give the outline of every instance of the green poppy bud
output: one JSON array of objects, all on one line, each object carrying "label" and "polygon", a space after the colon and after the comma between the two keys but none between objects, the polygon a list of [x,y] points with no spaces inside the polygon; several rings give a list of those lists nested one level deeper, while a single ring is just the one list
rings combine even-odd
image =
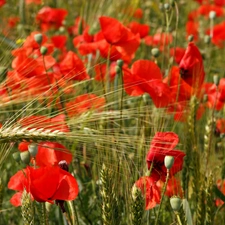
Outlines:
[{"label": "green poppy bud", "polygon": [[188,41],[191,42],[194,40],[194,36],[193,35],[189,35],[188,37]]},{"label": "green poppy bud", "polygon": [[209,35],[205,35],[204,38],[204,42],[205,44],[209,44],[211,41],[211,37]]},{"label": "green poppy bud", "polygon": [[215,19],[216,17],[216,12],[214,11],[210,11],[209,14],[209,18],[211,19]]},{"label": "green poppy bud", "polygon": [[182,203],[181,199],[179,197],[175,196],[174,196],[170,198],[170,204],[173,210],[173,211],[178,212],[180,210]]},{"label": "green poppy bud", "polygon": [[21,152],[20,155],[21,161],[27,165],[29,164],[30,160],[30,156],[31,156],[29,151],[23,151],[25,152]]},{"label": "green poppy bud", "polygon": [[117,65],[120,67],[122,67],[124,63],[124,61],[122,60],[117,60]]},{"label": "green poppy bud", "polygon": [[40,51],[42,55],[46,55],[48,50],[47,47],[43,46],[41,46]]},{"label": "green poppy bud", "polygon": [[151,50],[151,54],[156,58],[160,55],[160,52],[158,48],[154,48]]},{"label": "green poppy bud", "polygon": [[34,35],[34,39],[40,46],[43,40],[43,35],[40,33]]},{"label": "green poppy bud", "polygon": [[32,144],[28,145],[28,150],[31,156],[34,157],[35,157],[38,151],[38,147],[36,143],[30,143]]},{"label": "green poppy bud", "polygon": [[20,157],[20,152],[16,152],[12,154],[13,157],[16,162],[20,162],[21,158]]},{"label": "green poppy bud", "polygon": [[167,11],[171,10],[170,9],[170,4],[169,3],[165,3],[164,5],[164,9]]},{"label": "green poppy bud", "polygon": [[115,68],[116,74],[120,74],[121,70],[121,67],[117,65]]},{"label": "green poppy bud", "polygon": [[172,156],[165,156],[164,160],[164,164],[167,169],[171,169],[174,163],[174,157]]}]

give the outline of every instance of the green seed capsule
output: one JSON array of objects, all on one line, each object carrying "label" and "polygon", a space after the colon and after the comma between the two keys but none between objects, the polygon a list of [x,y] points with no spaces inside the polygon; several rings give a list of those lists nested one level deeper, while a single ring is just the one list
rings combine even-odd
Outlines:
[{"label": "green seed capsule", "polygon": [[34,157],[35,157],[38,151],[38,147],[36,143],[30,143],[32,144],[28,145],[28,151],[29,151],[31,156]]},{"label": "green seed capsule", "polygon": [[43,46],[41,46],[40,51],[42,55],[46,55],[48,50],[47,47]]},{"label": "green seed capsule", "polygon": [[173,211],[178,212],[180,210],[182,203],[181,199],[179,197],[175,196],[174,196],[170,198],[170,204],[173,210]]},{"label": "green seed capsule", "polygon": [[174,163],[174,157],[172,156],[165,156],[164,160],[164,164],[167,169],[171,169]]},{"label": "green seed capsule", "polygon": [[34,35],[34,39],[40,46],[43,40],[43,35],[40,33]]},{"label": "green seed capsule", "polygon": [[151,50],[151,54],[155,57],[157,58],[160,54],[160,52],[158,48],[154,48]]},{"label": "green seed capsule", "polygon": [[30,155],[29,151],[23,151],[25,152],[21,152],[20,155],[21,161],[27,165],[29,164],[30,160]]},{"label": "green seed capsule", "polygon": [[13,157],[16,162],[20,162],[21,158],[20,157],[20,152],[16,152],[12,154]]}]

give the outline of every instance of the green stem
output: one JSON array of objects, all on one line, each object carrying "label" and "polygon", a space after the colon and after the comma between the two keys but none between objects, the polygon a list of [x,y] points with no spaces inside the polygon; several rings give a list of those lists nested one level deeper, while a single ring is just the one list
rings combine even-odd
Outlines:
[{"label": "green stem", "polygon": [[182,223],[180,217],[178,213],[176,213],[176,216],[178,225],[182,225]]},{"label": "green stem", "polygon": [[161,209],[163,200],[166,190],[167,184],[168,184],[169,176],[169,169],[167,169],[167,173],[165,185],[164,185],[161,198],[159,207],[155,221],[155,225],[157,225],[158,222]]},{"label": "green stem", "polygon": [[42,214],[41,212],[42,219],[41,217],[42,224],[40,225],[48,225],[48,220],[47,213],[45,205],[45,202],[41,203],[41,208]]}]

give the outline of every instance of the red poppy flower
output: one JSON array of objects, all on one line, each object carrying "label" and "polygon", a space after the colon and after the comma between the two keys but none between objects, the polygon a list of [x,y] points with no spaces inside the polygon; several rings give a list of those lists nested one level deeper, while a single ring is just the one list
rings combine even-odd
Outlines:
[{"label": "red poppy flower", "polygon": [[[106,80],[107,69],[107,65],[104,63],[102,64],[97,64],[94,69],[95,69],[95,74],[96,72],[95,79],[95,80],[99,81],[103,81]],[[114,62],[113,61],[110,65],[109,73],[110,77],[110,81],[113,81],[116,75],[116,69],[115,71],[116,63]]]},{"label": "red poppy flower", "polygon": [[[45,167],[41,167],[36,169],[29,167],[16,173],[15,175],[11,177],[7,188],[18,191],[22,193],[25,189],[30,194],[33,199],[39,202],[51,202],[55,200],[63,200],[68,201],[73,200],[77,197],[78,193],[78,186],[77,182],[73,176],[68,172],[58,167],[47,166]],[[13,197],[11,202],[13,205],[15,202],[17,207],[20,204],[19,199]],[[22,197],[18,193],[16,197]]]},{"label": "red poppy flower", "polygon": [[208,4],[212,2],[216,5],[219,6],[224,6],[225,4],[225,0],[212,0],[214,1],[208,0],[194,0],[201,4],[205,4],[203,3]]},{"label": "red poppy flower", "polygon": [[[219,179],[218,181],[217,179],[217,186],[220,191],[225,195],[225,180],[223,180]],[[216,203],[215,201],[217,207],[218,207],[224,204],[224,202],[220,199],[216,199]]]},{"label": "red poppy flower", "polygon": [[147,160],[148,168],[150,169],[152,162],[153,164],[153,172],[158,174],[158,180],[160,179],[164,181],[166,176],[167,170],[164,164],[164,160],[165,156],[173,156],[174,158],[174,163],[171,169],[170,170],[170,176],[172,176],[181,170],[183,165],[183,158],[185,155],[185,153],[179,150],[173,150],[178,143],[179,139],[178,135],[172,132],[157,132],[153,138],[150,147],[146,160]]},{"label": "red poppy flower", "polygon": [[[219,47],[223,47],[225,42],[225,31],[224,33],[225,27],[225,22],[222,22],[213,26],[212,35],[213,33],[212,38],[212,43]],[[210,34],[210,30],[207,30],[206,33],[209,34]]]},{"label": "red poppy flower", "polygon": [[133,56],[139,46],[140,42],[140,38],[139,35],[134,35],[129,29],[124,26],[118,21],[116,19],[104,16],[103,16],[99,18],[101,29],[105,39],[108,43],[109,45],[113,45],[119,53],[127,55]]},{"label": "red poppy flower", "polygon": [[158,32],[152,36],[147,36],[144,38],[145,42],[146,45],[151,46],[157,46],[162,49],[164,46],[172,43],[173,39],[172,35],[170,34],[165,33],[161,32],[162,33]]},{"label": "red poppy flower", "polygon": [[[42,142],[38,143],[38,151],[36,156],[35,157],[35,164],[40,167],[49,166],[57,166],[60,161],[65,160],[69,165],[72,160],[72,154],[66,147],[59,143],[55,142],[51,142],[47,141],[49,142]],[[19,150],[23,152],[28,150],[28,145],[31,143],[27,142],[21,142],[18,147]]]},{"label": "red poppy flower", "polygon": [[131,22],[128,26],[132,32],[132,33],[137,34],[141,35],[140,36],[140,38],[143,38],[148,35],[148,34],[150,30],[150,29],[149,25],[145,24],[141,24],[137,22],[133,21],[134,22]]},{"label": "red poppy flower", "polygon": [[66,79],[79,80],[77,81],[85,80],[90,78],[88,74],[86,73],[86,69],[82,61],[81,60],[74,52],[70,51],[65,55],[65,57],[59,64],[60,70]]},{"label": "red poppy flower", "polygon": [[51,118],[44,116],[40,115],[36,116],[30,116],[22,118],[18,121],[21,126],[26,127],[29,129],[34,129],[32,128],[41,129],[46,129],[54,131],[54,130],[58,130],[64,132],[69,132],[69,128],[65,121],[65,115],[63,114],[58,114],[60,115]]},{"label": "red poppy flower", "polygon": [[141,8],[137,8],[134,13],[133,17],[139,19],[141,19],[143,16],[143,10]]},{"label": "red poppy flower", "polygon": [[187,21],[186,26],[186,35],[187,37],[191,35],[192,35],[195,41],[199,40],[198,39],[199,23],[195,21]]},{"label": "red poppy flower", "polygon": [[162,79],[162,75],[160,70],[158,66],[153,62],[148,60],[137,60],[137,61],[133,63],[131,70],[131,71],[128,70],[124,71],[124,77],[123,75],[124,82],[124,86],[126,93],[132,96],[139,96],[145,93],[148,93],[151,97],[156,107],[164,107],[168,105],[171,100],[170,97],[170,92],[169,88],[167,84],[163,83]]},{"label": "red poppy flower", "polygon": [[221,118],[223,119],[218,119],[216,122],[216,130],[218,134],[224,134],[225,132],[225,119]]},{"label": "red poppy flower", "polygon": [[58,8],[53,8],[46,6],[47,7],[43,7],[37,14],[36,19],[39,24],[40,22],[41,29],[44,31],[46,31],[50,29],[50,28],[54,28],[58,29],[59,27],[63,25],[63,22],[68,13],[67,10]]},{"label": "red poppy flower", "polygon": [[204,83],[203,88],[202,86],[203,93],[207,95],[207,101],[206,103],[207,107],[212,108],[214,108],[219,111],[220,110],[223,108],[224,103],[221,99],[221,94],[219,90],[214,83]]},{"label": "red poppy flower", "polygon": [[190,42],[182,59],[179,65],[181,77],[182,79],[197,91],[199,91],[200,88],[203,83],[205,76],[204,68],[203,63],[202,57],[198,49],[193,42]]},{"label": "red poppy flower", "polygon": [[66,43],[67,39],[67,36],[63,35],[54,35],[56,36],[52,36],[51,39],[52,42],[56,48],[61,49],[65,48]]},{"label": "red poppy flower", "polygon": [[73,100],[67,103],[66,104],[66,108],[67,112],[70,117],[79,115],[86,112],[90,110],[102,110],[105,104],[105,100],[103,97],[99,97],[94,94],[84,94],[79,96],[78,96]]},{"label": "red poppy flower", "polygon": [[143,176],[145,177],[141,177],[138,181],[135,182],[134,189],[135,187],[139,189],[140,189],[143,195],[144,197],[145,195],[145,205],[146,205],[145,209],[148,210],[153,208],[158,204],[160,203],[161,196],[159,188],[156,186],[156,182],[154,178],[147,176]]},{"label": "red poppy flower", "polygon": [[[185,53],[186,49],[179,47],[174,48],[176,49],[172,48],[170,50],[170,56],[174,57],[176,63],[179,64],[183,57]],[[175,49],[175,54],[174,52]]]},{"label": "red poppy flower", "polygon": [[214,11],[215,12],[217,17],[220,17],[224,15],[224,13],[223,8],[215,5],[205,4],[207,5],[201,5],[198,9],[198,14],[208,17],[209,17],[209,13],[212,11]]},{"label": "red poppy flower", "polygon": [[[165,194],[166,196],[171,197],[175,195],[176,196],[178,196],[182,198],[183,196],[183,191],[180,180],[174,177],[171,177],[168,181]],[[160,181],[157,181],[156,185],[158,186],[160,190],[162,190],[165,183],[163,181],[159,180]]]},{"label": "red poppy flower", "polygon": [[42,2],[42,0],[26,0],[26,4],[30,4],[33,3],[37,5],[41,4]]},{"label": "red poppy flower", "polygon": [[0,7],[2,7],[6,2],[6,0],[0,0]]}]

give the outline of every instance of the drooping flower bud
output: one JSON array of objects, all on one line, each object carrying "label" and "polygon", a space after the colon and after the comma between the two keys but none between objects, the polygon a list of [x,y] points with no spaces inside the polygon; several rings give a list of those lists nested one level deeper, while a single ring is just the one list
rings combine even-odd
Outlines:
[{"label": "drooping flower bud", "polygon": [[210,11],[209,14],[209,18],[211,19],[215,19],[216,17],[216,12],[214,11]]},{"label": "drooping flower bud", "polygon": [[21,161],[27,165],[29,164],[30,160],[30,156],[31,156],[29,151],[23,151],[25,152],[21,152],[20,155]]},{"label": "drooping flower bud", "polygon": [[219,75],[214,75],[213,78],[214,83],[217,87],[218,85],[220,80],[218,76]]},{"label": "drooping flower bud", "polygon": [[191,42],[194,40],[194,36],[193,35],[189,35],[188,37],[188,41]]},{"label": "drooping flower bud", "polygon": [[174,196],[170,198],[170,204],[174,212],[178,212],[180,210],[182,203],[181,199],[179,197],[175,196]]},{"label": "drooping flower bud", "polygon": [[47,47],[43,46],[41,46],[40,51],[42,55],[46,55],[48,50]]},{"label": "drooping flower bud", "polygon": [[171,169],[174,163],[174,157],[172,156],[165,156],[164,160],[164,164],[165,166],[168,170]]},{"label": "drooping flower bud", "polygon": [[21,158],[20,157],[20,152],[16,152],[12,154],[13,157],[16,162],[20,162]]},{"label": "drooping flower bud", "polygon": [[38,151],[38,147],[36,143],[32,143],[28,145],[28,151],[29,151],[31,156],[34,157],[36,156]]},{"label": "drooping flower bud", "polygon": [[151,50],[151,54],[156,58],[160,55],[160,52],[158,48],[154,48]]},{"label": "drooping flower bud", "polygon": [[34,39],[40,46],[41,44],[43,39],[43,35],[40,33],[34,35]]}]

